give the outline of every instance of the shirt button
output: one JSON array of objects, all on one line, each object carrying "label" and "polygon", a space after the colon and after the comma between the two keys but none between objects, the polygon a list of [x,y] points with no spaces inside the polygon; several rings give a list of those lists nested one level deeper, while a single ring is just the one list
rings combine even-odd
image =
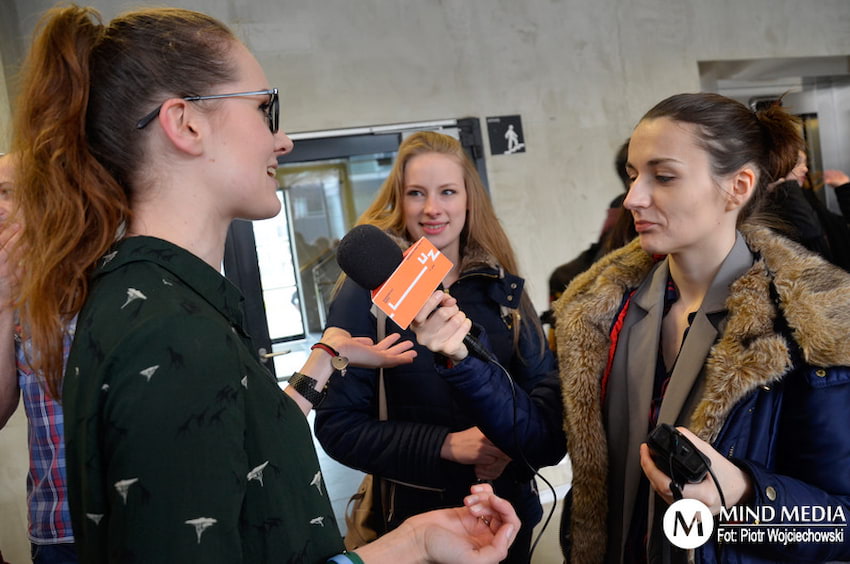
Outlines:
[{"label": "shirt button", "polygon": [[775,501],[777,496],[776,490],[772,486],[768,486],[765,490],[765,494],[767,498],[771,501]]},{"label": "shirt button", "polygon": [[507,300],[509,301],[513,301],[513,296],[509,295],[508,297],[507,295]]},{"label": "shirt button", "polygon": [[826,371],[823,369],[817,369],[815,373],[817,377],[824,378],[826,375]]}]

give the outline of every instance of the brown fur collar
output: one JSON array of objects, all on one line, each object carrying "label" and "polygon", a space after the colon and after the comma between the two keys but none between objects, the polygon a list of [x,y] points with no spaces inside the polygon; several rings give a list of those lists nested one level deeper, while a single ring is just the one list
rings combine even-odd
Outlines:
[{"label": "brown fur collar", "polygon": [[[750,227],[741,229],[750,249],[760,257],[750,270],[731,285],[726,329],[709,354],[706,365],[705,392],[692,417],[690,429],[709,442],[715,438],[732,407],[753,389],[780,380],[790,367],[791,361],[786,340],[773,331],[776,308],[769,292],[773,280],[782,311],[807,363],[818,366],[850,365],[850,275],[764,228]],[[607,541],[607,447],[600,406],[600,381],[609,353],[609,330],[625,292],[638,286],[653,267],[654,260],[635,241],[603,258],[572,283],[554,306],[557,317],[556,329],[569,453],[573,464],[572,563],[602,562]]]}]

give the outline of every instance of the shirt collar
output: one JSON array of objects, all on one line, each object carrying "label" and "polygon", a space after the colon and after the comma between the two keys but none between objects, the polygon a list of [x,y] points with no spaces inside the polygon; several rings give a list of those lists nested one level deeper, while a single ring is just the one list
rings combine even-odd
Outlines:
[{"label": "shirt collar", "polygon": [[243,328],[243,304],[244,298],[239,290],[226,278],[197,256],[182,248],[162,239],[145,236],[134,236],[119,241],[99,260],[93,279],[134,262],[152,262],[167,270],[174,276],[188,286],[229,319],[233,324]]}]

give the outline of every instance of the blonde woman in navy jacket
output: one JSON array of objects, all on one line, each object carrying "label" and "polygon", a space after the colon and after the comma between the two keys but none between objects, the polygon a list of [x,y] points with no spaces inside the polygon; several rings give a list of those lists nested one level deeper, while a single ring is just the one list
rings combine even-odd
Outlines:
[{"label": "blonde woman in navy jacket", "polygon": [[[407,516],[429,509],[454,505],[464,491],[478,480],[492,480],[496,492],[512,502],[523,525],[509,556],[509,562],[527,562],[532,529],[542,514],[531,471],[521,459],[512,436],[505,440],[494,439],[478,424],[481,420],[455,388],[438,374],[434,354],[416,344],[417,358],[409,365],[384,370],[389,420],[378,421],[377,370],[349,369],[344,378],[335,374],[326,399],[316,411],[315,434],[328,454],[344,464],[391,480],[393,511],[388,515],[392,529]],[[557,405],[560,397],[556,379],[549,377],[555,364],[520,278],[510,244],[493,211],[478,174],[456,139],[439,133],[419,132],[407,138],[400,147],[395,165],[372,206],[359,221],[376,225],[394,236],[403,249],[424,235],[456,265],[442,283],[475,321],[495,355],[508,370],[518,389],[549,397]],[[345,329],[355,336],[376,336],[377,320],[370,312],[370,293],[349,279],[345,281],[330,308],[327,324]],[[535,467],[557,463],[564,454],[563,440],[555,438],[536,445],[525,445],[523,453]],[[510,388],[492,398],[503,406],[496,415],[501,424],[510,428],[513,423]],[[400,338],[415,340],[413,332],[403,331]],[[391,321],[386,332],[400,331]],[[558,430],[561,420],[555,415],[553,426]]]}]

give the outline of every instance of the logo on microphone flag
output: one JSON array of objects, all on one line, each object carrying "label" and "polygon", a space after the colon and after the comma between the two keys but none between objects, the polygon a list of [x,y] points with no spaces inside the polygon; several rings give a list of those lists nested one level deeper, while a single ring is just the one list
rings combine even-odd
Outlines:
[{"label": "logo on microphone flag", "polygon": [[452,262],[427,239],[423,237],[405,252],[403,260],[390,277],[379,287],[372,292],[373,303],[398,325],[403,329],[407,329],[413,319],[453,266]]}]

